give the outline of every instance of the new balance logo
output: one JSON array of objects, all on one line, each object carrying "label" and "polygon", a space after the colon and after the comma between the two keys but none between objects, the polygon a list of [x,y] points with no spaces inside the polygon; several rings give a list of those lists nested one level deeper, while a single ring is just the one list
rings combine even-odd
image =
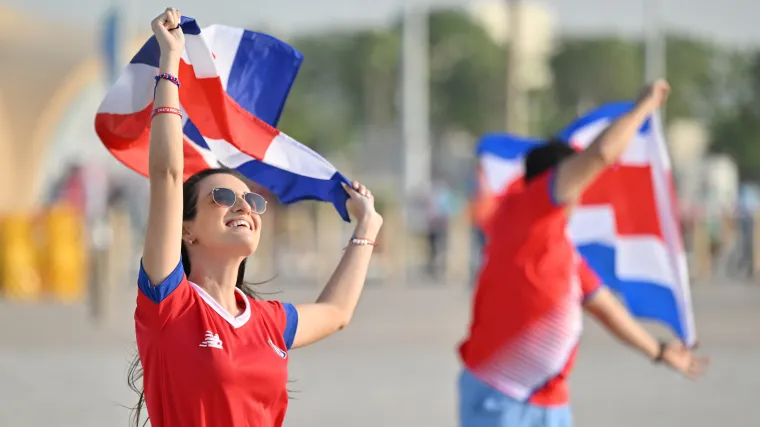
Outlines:
[{"label": "new balance logo", "polygon": [[271,340],[272,339],[268,339],[268,341],[270,345],[277,355],[284,359],[287,357],[287,353],[283,350],[276,346]]},{"label": "new balance logo", "polygon": [[209,347],[213,348],[222,349],[222,342],[219,337],[218,334],[214,334],[214,333],[210,331],[206,331],[204,341],[198,346],[203,347]]}]

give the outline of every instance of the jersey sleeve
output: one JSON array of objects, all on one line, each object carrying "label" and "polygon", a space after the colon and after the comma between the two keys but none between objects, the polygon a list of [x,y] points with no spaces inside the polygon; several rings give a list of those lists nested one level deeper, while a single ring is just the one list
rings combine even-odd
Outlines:
[{"label": "jersey sleeve", "polygon": [[287,350],[291,349],[293,345],[298,326],[299,319],[297,310],[293,304],[276,301],[259,301],[263,310],[274,323],[278,333],[282,338]]},{"label": "jersey sleeve", "polygon": [[490,217],[482,231],[489,236],[495,233],[499,233],[499,228],[503,231],[505,227],[513,229],[520,224],[524,225],[535,223],[543,218],[557,213],[563,210],[564,205],[556,201],[554,194],[554,185],[556,173],[552,170],[536,178],[527,184],[517,181],[510,186],[506,193],[497,196],[496,204]]},{"label": "jersey sleeve", "polygon": [[552,169],[525,185],[524,190],[525,194],[531,201],[530,205],[531,213],[537,216],[549,213],[563,207],[563,204],[557,200],[555,192],[557,174],[556,169]]},{"label": "jersey sleeve", "polygon": [[591,268],[583,257],[580,257],[578,265],[578,272],[582,290],[584,302],[593,296],[602,286],[600,278]]},{"label": "jersey sleeve", "polygon": [[175,269],[160,283],[156,285],[152,285],[141,263],[138,278],[138,291],[136,315],[136,320],[140,320],[148,326],[161,328],[181,313],[191,303],[189,283],[185,275],[181,259]]}]

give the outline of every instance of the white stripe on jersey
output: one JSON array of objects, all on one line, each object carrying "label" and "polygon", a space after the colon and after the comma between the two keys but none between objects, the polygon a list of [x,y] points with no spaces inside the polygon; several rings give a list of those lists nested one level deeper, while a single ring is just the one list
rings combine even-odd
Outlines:
[{"label": "white stripe on jersey", "polygon": [[582,330],[582,307],[580,302],[583,295],[577,273],[572,275],[570,296],[560,306],[554,309],[537,322],[530,328],[508,342],[487,361],[473,373],[501,392],[518,400],[527,400],[533,392],[562,371],[579,341]]}]

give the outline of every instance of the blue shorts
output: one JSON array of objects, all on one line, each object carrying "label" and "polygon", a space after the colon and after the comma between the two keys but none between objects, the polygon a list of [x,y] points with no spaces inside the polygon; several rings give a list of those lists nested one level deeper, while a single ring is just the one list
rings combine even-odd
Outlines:
[{"label": "blue shorts", "polygon": [[572,415],[569,405],[554,407],[542,407],[519,401],[507,396],[484,383],[464,369],[459,377],[459,411],[460,427],[572,427]]}]

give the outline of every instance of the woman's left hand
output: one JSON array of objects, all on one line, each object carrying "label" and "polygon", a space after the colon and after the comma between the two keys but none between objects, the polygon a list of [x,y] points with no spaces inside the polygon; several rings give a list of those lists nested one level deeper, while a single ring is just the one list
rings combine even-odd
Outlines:
[{"label": "woman's left hand", "polygon": [[[358,182],[354,181],[350,187],[345,184],[343,185],[350,198],[346,202],[346,207],[352,219],[357,220],[357,229],[364,228],[363,233],[377,234],[383,222],[382,216],[376,212],[374,204],[374,198],[371,192],[363,185]],[[356,236],[363,238],[372,238],[374,237],[366,236]]]}]

